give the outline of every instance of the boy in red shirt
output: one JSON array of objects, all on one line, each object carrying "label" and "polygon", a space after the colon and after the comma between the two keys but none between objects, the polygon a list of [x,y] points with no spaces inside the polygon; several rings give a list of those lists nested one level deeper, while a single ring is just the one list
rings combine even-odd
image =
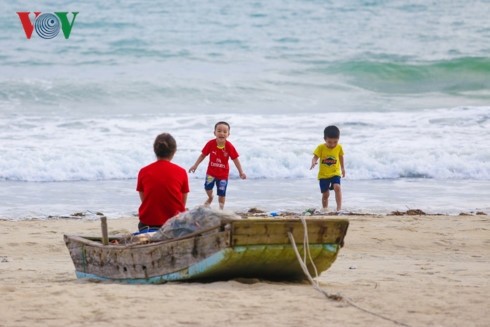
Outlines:
[{"label": "boy in red shirt", "polygon": [[157,158],[157,161],[141,169],[138,175],[137,188],[142,202],[139,208],[139,223],[138,227],[140,231],[146,231],[160,228],[167,220],[184,211],[189,191],[188,177],[186,170],[177,165],[171,163],[176,151],[177,147],[175,139],[169,134],[164,133],[157,136],[154,143],[154,151]]},{"label": "boy in red shirt", "polygon": [[214,134],[216,138],[209,141],[204,147],[201,154],[193,166],[188,171],[194,173],[201,162],[205,159],[207,155],[210,155],[209,163],[206,175],[205,188],[208,198],[204,205],[209,206],[213,200],[213,190],[215,183],[217,187],[217,192],[220,209],[224,208],[227,185],[228,184],[229,168],[228,160],[231,158],[238,170],[241,179],[246,179],[246,175],[243,171],[239,159],[238,160],[239,154],[231,143],[227,139],[230,134],[230,125],[226,122],[221,121],[215,124]]}]

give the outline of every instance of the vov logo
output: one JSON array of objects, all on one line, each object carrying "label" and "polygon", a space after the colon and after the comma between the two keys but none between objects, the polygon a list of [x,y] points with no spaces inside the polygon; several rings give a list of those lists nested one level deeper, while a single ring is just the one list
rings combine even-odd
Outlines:
[{"label": "vov logo", "polygon": [[72,12],[73,17],[70,23],[68,19],[68,12],[60,12],[48,13],[34,12],[34,22],[31,21],[30,12],[17,12],[26,35],[27,39],[31,39],[34,29],[40,38],[47,39],[51,39],[57,36],[61,29],[66,40],[69,39],[76,18],[79,12]]}]

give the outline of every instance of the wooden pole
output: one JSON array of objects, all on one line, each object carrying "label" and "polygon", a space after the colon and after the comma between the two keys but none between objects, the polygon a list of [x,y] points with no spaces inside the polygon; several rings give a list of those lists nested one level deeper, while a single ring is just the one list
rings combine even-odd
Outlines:
[{"label": "wooden pole", "polygon": [[108,235],[107,219],[104,215],[102,218],[101,216],[101,221],[102,237],[102,241],[103,245],[107,245],[109,244]]}]

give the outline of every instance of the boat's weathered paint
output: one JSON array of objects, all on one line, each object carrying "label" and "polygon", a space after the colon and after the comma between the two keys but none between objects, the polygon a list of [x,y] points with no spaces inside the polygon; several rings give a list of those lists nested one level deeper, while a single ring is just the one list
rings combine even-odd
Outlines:
[{"label": "boat's weathered paint", "polygon": [[[304,228],[300,219],[246,219],[229,221],[203,233],[172,240],[144,244],[114,245],[102,245],[100,238],[65,235],[65,241],[75,266],[77,277],[104,280],[110,280],[128,283],[164,283],[170,281],[197,280],[222,280],[243,277],[281,280],[304,279],[304,274],[298,262],[288,237],[288,233],[293,234],[300,253],[303,253]],[[335,260],[339,250],[343,243],[348,226],[348,221],[344,219],[310,218],[306,220],[311,256],[319,274],[328,269]],[[308,266],[310,273],[315,274],[311,261]]]},{"label": "boat's weathered paint", "polygon": [[[187,268],[177,272],[146,278],[136,278],[114,279],[87,273],[76,271],[77,277],[98,280],[109,280],[132,284],[160,284],[173,281],[223,279],[238,277],[255,277],[260,276],[273,279],[278,276],[294,278],[298,278],[297,274],[298,270],[296,258],[293,250],[290,245],[256,245],[252,246],[239,246],[222,250],[199,262]],[[335,259],[339,250],[339,246],[335,244],[310,244],[310,249],[313,260],[317,262],[317,267],[318,271],[323,271],[329,268]],[[311,264],[308,267],[311,273],[314,273]],[[297,248],[301,253],[304,247],[300,246]],[[322,260],[318,260],[321,255]]]}]

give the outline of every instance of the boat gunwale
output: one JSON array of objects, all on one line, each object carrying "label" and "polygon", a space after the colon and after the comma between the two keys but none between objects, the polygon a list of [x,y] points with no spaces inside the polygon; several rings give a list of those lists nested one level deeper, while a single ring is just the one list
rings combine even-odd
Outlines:
[{"label": "boat gunwale", "polygon": [[[100,247],[106,249],[129,249],[138,247],[139,248],[158,246],[169,243],[176,242],[187,239],[202,236],[203,233],[207,233],[217,229],[218,232],[222,231],[221,229],[224,225],[215,226],[214,227],[202,230],[177,238],[167,240],[147,242],[143,243],[123,244],[111,244],[105,245],[100,242],[95,241],[97,240],[101,240],[101,237],[83,236],[78,235],[64,234],[65,242],[69,241],[73,241],[96,247]],[[108,240],[118,240],[123,237],[113,237]]]},{"label": "boat gunwale", "polygon": [[[111,244],[105,245],[95,240],[101,240],[101,237],[87,236],[68,234],[64,234],[65,244],[69,241],[80,243],[91,246],[107,249],[127,249],[159,246],[165,244],[202,236],[202,234],[215,230],[218,232],[226,231],[227,225],[238,224],[244,224],[247,222],[265,222],[274,224],[295,223],[301,223],[301,219],[297,216],[291,217],[276,217],[272,218],[268,217],[259,217],[223,220],[220,225],[211,227],[207,229],[197,231],[178,238],[159,241],[141,243],[125,244]],[[310,222],[314,222],[318,223],[327,221],[330,222],[347,222],[347,230],[350,220],[337,218],[330,219],[324,219],[327,217],[317,216],[311,216],[304,219],[307,225]],[[230,238],[233,238],[233,226],[229,226],[230,230]],[[118,237],[110,237],[109,241],[114,240],[118,240],[125,236]],[[340,243],[341,248],[343,245],[343,239],[345,236],[345,232]]]}]

